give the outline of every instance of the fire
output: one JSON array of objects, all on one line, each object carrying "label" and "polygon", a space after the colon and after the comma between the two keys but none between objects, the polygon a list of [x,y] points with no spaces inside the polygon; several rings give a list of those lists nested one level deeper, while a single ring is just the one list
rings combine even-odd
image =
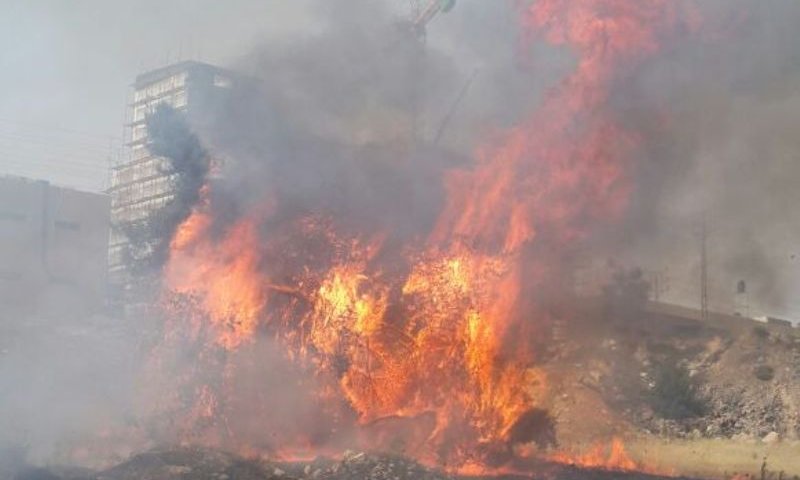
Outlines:
[{"label": "fire", "polygon": [[573,455],[566,453],[557,453],[550,456],[550,460],[555,462],[589,468],[595,468],[618,471],[625,471],[644,470],[643,466],[638,464],[629,456],[621,439],[617,438],[613,438],[610,444],[604,443],[599,443],[583,454]]},{"label": "fire", "polygon": [[[202,236],[207,235],[212,222],[207,212],[195,211],[178,229],[172,243],[172,257],[165,274],[167,282],[174,291],[200,295],[211,320],[219,330],[218,342],[227,348],[233,348],[252,337],[259,322],[259,316],[266,303],[266,297],[260,286],[264,282],[258,270],[259,256],[258,238],[256,232],[257,224],[248,219],[243,220],[232,226],[219,245],[209,245]],[[221,250],[226,253],[218,255]]]},{"label": "fire", "polygon": [[[443,180],[447,196],[433,229],[399,245],[398,236],[339,218],[327,204],[294,211],[274,197],[231,222],[216,216],[207,195],[176,233],[165,275],[168,290],[195,298],[209,331],[209,344],[232,354],[270,337],[313,383],[314,394],[332,419],[353,418],[366,429],[392,418],[419,424],[432,417],[431,426],[406,446],[406,452],[420,458],[471,469],[487,463],[490,452],[510,451],[509,433],[519,418],[540,403],[547,376],[535,364],[531,341],[550,319],[549,299],[566,277],[569,253],[590,234],[595,223],[618,220],[627,206],[637,138],[606,108],[615,80],[631,66],[659,50],[660,38],[674,28],[679,16],[678,2],[665,0],[540,0],[520,7],[524,36],[570,49],[577,58],[576,70],[546,97],[540,109],[520,125],[480,149],[473,169],[450,171]],[[625,469],[637,468],[616,439],[607,455],[598,449],[573,461],[577,464]],[[213,400],[211,388],[202,389],[203,415],[227,415],[237,393],[224,385],[230,379],[223,374],[216,391],[225,398]]]},{"label": "fire", "polygon": [[550,454],[547,459],[553,462],[585,468],[624,472],[634,471],[643,472],[655,475],[673,476],[677,475],[674,470],[653,464],[634,460],[628,452],[622,439],[618,437],[613,437],[610,442],[598,442],[586,451],[582,453],[576,454],[561,452]]}]

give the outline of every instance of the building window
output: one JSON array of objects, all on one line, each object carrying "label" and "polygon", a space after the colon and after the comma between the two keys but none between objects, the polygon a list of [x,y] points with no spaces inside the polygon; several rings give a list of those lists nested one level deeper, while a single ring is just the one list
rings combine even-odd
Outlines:
[{"label": "building window", "polygon": [[133,122],[138,122],[144,120],[147,112],[148,111],[148,107],[145,103],[145,105],[139,105],[134,108],[133,117]]},{"label": "building window", "polygon": [[136,91],[134,95],[134,101],[137,103],[153,98],[159,97],[172,90],[185,86],[188,76],[187,72],[183,72],[174,75],[163,80],[156,82]]},{"label": "building window", "polygon": [[188,75],[188,73],[187,72],[180,72],[182,73],[175,74],[172,78],[173,84],[177,87],[185,86]]},{"label": "building window", "polygon": [[222,75],[216,74],[214,77],[214,86],[224,88],[231,88],[232,84],[232,82],[231,78]]},{"label": "building window", "polygon": [[187,104],[187,99],[186,92],[187,91],[183,90],[178,92],[174,95],[173,106],[176,108],[181,108],[186,106]]},{"label": "building window", "polygon": [[133,149],[133,160],[140,160],[149,156],[149,151],[146,146],[140,145],[136,145]]},{"label": "building window", "polygon": [[132,141],[135,142],[145,138],[147,134],[146,126],[144,125],[138,125],[133,128],[132,133]]},{"label": "building window", "polygon": [[60,229],[72,231],[76,231],[80,230],[80,224],[76,222],[60,220],[55,221],[55,226]]}]

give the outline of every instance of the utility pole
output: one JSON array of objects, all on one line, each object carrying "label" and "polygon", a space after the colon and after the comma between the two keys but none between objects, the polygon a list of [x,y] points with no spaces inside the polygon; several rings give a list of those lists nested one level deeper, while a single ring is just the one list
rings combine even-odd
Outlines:
[{"label": "utility pole", "polygon": [[702,321],[706,322],[709,320],[708,299],[708,281],[707,248],[707,230],[706,217],[704,213],[702,220],[701,227],[701,317]]},{"label": "utility pole", "polygon": [[662,270],[653,270],[645,272],[650,284],[650,290],[651,300],[655,302],[660,302],[662,295],[669,291],[669,277],[667,268]]},{"label": "utility pole", "polygon": [[736,293],[734,299],[735,314],[737,314],[749,318],[750,316],[749,302],[746,281],[743,279],[738,281],[736,288]]}]

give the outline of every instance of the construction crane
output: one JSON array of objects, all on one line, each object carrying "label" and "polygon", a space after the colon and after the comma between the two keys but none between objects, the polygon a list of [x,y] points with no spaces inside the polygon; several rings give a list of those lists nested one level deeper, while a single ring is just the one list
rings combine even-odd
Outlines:
[{"label": "construction crane", "polygon": [[430,0],[428,4],[423,8],[419,10],[412,22],[415,32],[419,38],[424,39],[427,31],[427,26],[439,13],[446,13],[452,10],[455,6],[457,0]]},{"label": "construction crane", "polygon": [[416,144],[421,127],[420,114],[420,107],[423,101],[423,93],[420,86],[424,84],[425,71],[424,61],[427,27],[432,20],[442,13],[447,13],[455,7],[456,0],[428,0],[423,8],[420,0],[413,1],[414,8],[411,18],[411,32],[416,42],[413,58],[411,63],[412,75],[410,106],[411,110],[411,142]]}]

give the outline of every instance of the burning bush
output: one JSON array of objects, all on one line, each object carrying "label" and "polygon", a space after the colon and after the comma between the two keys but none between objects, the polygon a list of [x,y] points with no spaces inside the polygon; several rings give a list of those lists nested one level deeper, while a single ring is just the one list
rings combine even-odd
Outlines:
[{"label": "burning bush", "polygon": [[754,336],[760,340],[765,340],[769,338],[770,336],[769,330],[766,327],[759,325],[753,327],[752,331]]},{"label": "burning bush", "polygon": [[[335,420],[327,433],[358,435],[374,449],[404,443],[408,454],[427,461],[456,466],[485,465],[515,442],[554,443],[553,421],[541,407],[547,377],[536,361],[535,341],[557,315],[556,299],[563,297],[575,252],[602,225],[621,221],[631,194],[631,169],[639,146],[636,133],[628,130],[609,105],[612,87],[635,66],[658,50],[662,36],[670,34],[681,15],[671,1],[659,0],[645,4],[595,0],[582,2],[546,1],[519,4],[524,37],[569,50],[576,56],[575,69],[543,98],[540,108],[517,125],[483,143],[471,168],[431,169],[437,163],[403,152],[384,169],[358,162],[307,136],[287,150],[271,150],[265,156],[279,174],[259,176],[236,209],[220,208],[220,199],[240,186],[197,188],[195,167],[188,170],[188,191],[205,192],[173,235],[164,279],[169,290],[196,299],[199,345],[224,353],[218,383],[203,385],[196,410],[223,421],[207,436],[218,444],[234,443],[258,425],[256,410],[267,412],[269,396],[250,386],[254,407],[242,408],[247,369],[272,369],[242,353],[268,343],[286,356],[324,416]],[[631,274],[623,278],[620,302],[641,297],[641,278]],[[331,435],[313,435],[285,443],[323,450]],[[191,137],[177,131],[189,147],[172,153],[197,152]],[[434,182],[415,181],[432,174]]]},{"label": "burning bush", "polygon": [[554,418],[547,410],[536,408],[524,413],[519,419],[509,433],[509,440],[511,444],[534,443],[541,449],[545,449],[557,446],[556,435],[556,427]]}]

